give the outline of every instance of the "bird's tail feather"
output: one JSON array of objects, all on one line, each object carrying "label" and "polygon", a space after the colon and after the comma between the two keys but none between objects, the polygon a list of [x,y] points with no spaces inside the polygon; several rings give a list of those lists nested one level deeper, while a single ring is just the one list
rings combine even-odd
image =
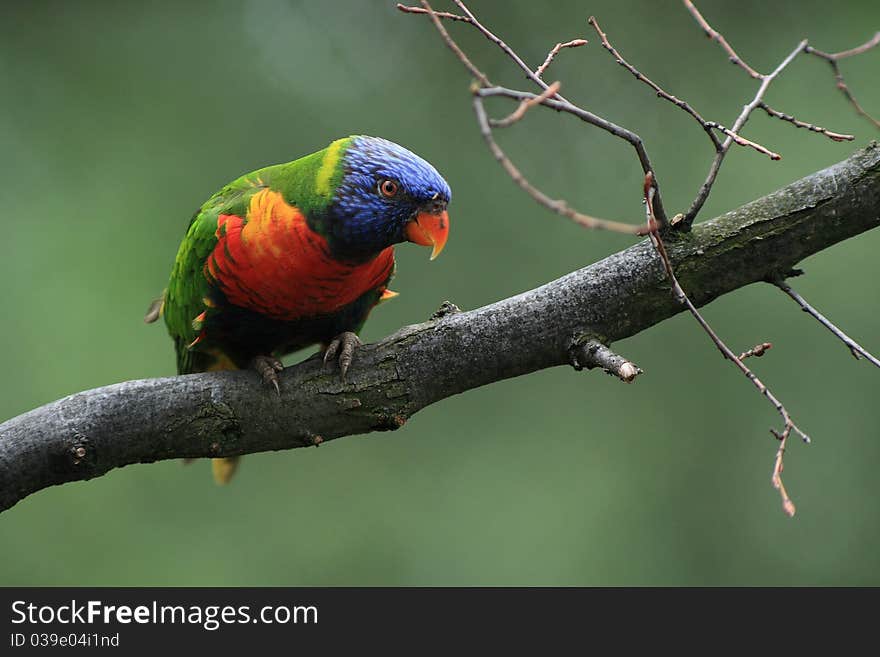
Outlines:
[{"label": "bird's tail feather", "polygon": [[241,458],[237,456],[235,457],[215,458],[211,459],[213,476],[216,484],[220,485],[224,485],[229,483],[233,477],[238,467]]},{"label": "bird's tail feather", "polygon": [[[226,485],[231,481],[237,470],[240,462],[240,456],[231,457],[215,458],[211,459],[213,477],[216,484],[221,485]],[[205,371],[233,370],[238,369],[231,359],[221,352],[217,352],[215,361]]]}]

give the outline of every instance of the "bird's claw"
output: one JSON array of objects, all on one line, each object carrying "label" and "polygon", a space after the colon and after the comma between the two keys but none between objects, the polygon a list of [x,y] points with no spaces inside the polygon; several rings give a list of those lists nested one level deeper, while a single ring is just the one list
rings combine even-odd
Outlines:
[{"label": "bird's claw", "polygon": [[323,360],[325,368],[330,361],[336,359],[338,362],[342,380],[345,381],[347,372],[352,362],[354,352],[357,347],[362,345],[361,341],[355,333],[347,331],[335,337],[328,345],[325,351]]},{"label": "bird's claw", "polygon": [[275,389],[276,393],[280,395],[280,391],[278,373],[282,371],[284,367],[281,361],[271,356],[257,356],[251,360],[250,365],[251,369],[255,370],[260,376],[264,385],[270,385]]}]

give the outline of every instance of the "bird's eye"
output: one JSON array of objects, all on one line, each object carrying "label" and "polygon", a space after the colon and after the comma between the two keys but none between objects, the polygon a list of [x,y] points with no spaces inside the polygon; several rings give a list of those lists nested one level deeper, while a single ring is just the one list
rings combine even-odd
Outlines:
[{"label": "bird's eye", "polygon": [[388,198],[392,198],[399,192],[399,184],[393,180],[387,179],[379,180],[378,187],[380,194]]}]

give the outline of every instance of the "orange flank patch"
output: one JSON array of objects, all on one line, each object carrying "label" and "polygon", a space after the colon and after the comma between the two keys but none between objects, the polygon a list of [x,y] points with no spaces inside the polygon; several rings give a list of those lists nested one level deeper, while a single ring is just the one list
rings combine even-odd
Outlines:
[{"label": "orange flank patch", "polygon": [[299,210],[286,202],[281,194],[269,189],[261,189],[251,198],[246,220],[234,215],[219,215],[216,234],[218,241],[205,266],[205,275],[219,286],[231,303],[280,320],[288,320],[329,314],[349,304],[371,289],[376,289],[386,282],[394,268],[393,246],[385,249],[374,260],[356,265],[342,263],[332,258],[326,240],[308,227],[305,218]]}]

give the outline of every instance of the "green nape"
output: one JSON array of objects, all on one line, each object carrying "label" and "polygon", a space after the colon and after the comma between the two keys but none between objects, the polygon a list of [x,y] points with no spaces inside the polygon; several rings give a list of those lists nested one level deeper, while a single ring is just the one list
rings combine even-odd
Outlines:
[{"label": "green nape", "polygon": [[298,208],[307,218],[311,227],[318,232],[323,233],[323,221],[335,190],[341,182],[343,175],[343,155],[351,144],[353,135],[334,141],[326,148],[288,163],[269,166],[245,175],[230,185],[237,187],[252,187],[256,185],[264,185],[283,194],[287,201]]}]

